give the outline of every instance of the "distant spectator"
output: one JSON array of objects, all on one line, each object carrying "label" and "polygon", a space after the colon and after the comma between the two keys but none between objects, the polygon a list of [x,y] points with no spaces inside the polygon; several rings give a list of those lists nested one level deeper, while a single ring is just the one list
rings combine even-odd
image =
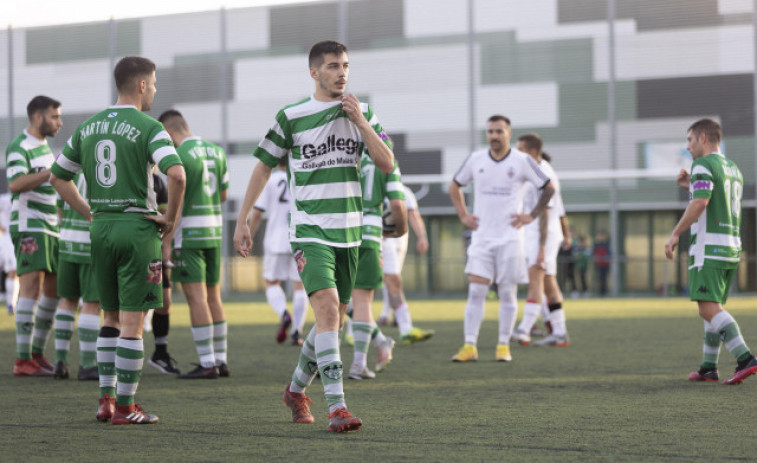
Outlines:
[{"label": "distant spectator", "polygon": [[610,270],[611,256],[610,245],[607,233],[604,231],[598,231],[593,248],[594,263],[597,274],[600,295],[605,296],[607,292],[607,280]]},{"label": "distant spectator", "polygon": [[559,286],[566,292],[570,291],[573,298],[578,297],[578,289],[576,284],[575,271],[576,263],[574,255],[574,251],[576,247],[576,243],[574,239],[569,239],[571,241],[563,242],[558,253],[558,261],[559,269],[558,273],[559,277]]},{"label": "distant spectator", "polygon": [[592,249],[589,247],[587,238],[584,234],[579,237],[578,244],[573,248],[575,265],[578,273],[580,284],[580,293],[585,297],[588,293],[588,287],[586,277],[587,272],[592,255]]}]

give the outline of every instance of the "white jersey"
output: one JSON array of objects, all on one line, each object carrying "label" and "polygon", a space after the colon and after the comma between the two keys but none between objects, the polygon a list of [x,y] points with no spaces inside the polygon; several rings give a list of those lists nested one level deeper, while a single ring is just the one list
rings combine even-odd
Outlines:
[{"label": "white jersey", "polygon": [[264,254],[292,254],[289,238],[289,219],[291,198],[289,190],[286,172],[275,168],[253,208],[267,213],[267,221],[264,240]]},{"label": "white jersey", "polygon": [[0,194],[0,228],[3,233],[9,233],[12,206],[11,195],[10,193]]},{"label": "white jersey", "polygon": [[418,210],[418,205],[417,200],[414,194],[410,188],[405,185],[403,185],[405,197],[406,211],[414,210]]},{"label": "white jersey", "polygon": [[538,189],[543,188],[550,180],[531,157],[512,147],[510,153],[498,162],[490,156],[490,149],[483,149],[472,153],[452,178],[460,187],[474,181],[474,203],[473,214],[479,218],[478,228],[472,234],[472,243],[482,240],[502,243],[521,239],[522,233],[511,225],[512,215],[523,211],[524,186],[529,183]]},{"label": "white jersey", "polygon": [[[548,222],[547,226],[548,234],[547,239],[561,241],[563,236],[560,218],[565,215],[564,205],[562,200],[561,191],[559,180],[553,168],[550,163],[542,159],[539,166],[546,175],[550,178],[550,182],[555,189],[555,192],[548,205]],[[533,209],[538,201],[539,191],[532,184],[526,185],[526,191],[524,199],[524,210],[529,211]],[[539,220],[537,219],[525,226],[526,240],[539,240]]]}]

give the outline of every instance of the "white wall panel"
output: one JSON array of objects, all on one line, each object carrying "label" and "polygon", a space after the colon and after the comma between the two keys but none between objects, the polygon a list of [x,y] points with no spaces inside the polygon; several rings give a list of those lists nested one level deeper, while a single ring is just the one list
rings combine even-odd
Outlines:
[{"label": "white wall panel", "polygon": [[514,128],[527,126],[532,127],[553,127],[559,124],[559,89],[557,84],[552,82],[545,83],[504,85],[480,87],[477,91],[477,108],[476,127],[482,129],[486,126],[486,121],[492,114],[502,114],[510,118]]},{"label": "white wall panel", "polygon": [[221,115],[221,107],[219,102],[212,102],[208,103],[193,103],[177,104],[175,108],[180,111],[185,118],[190,127],[191,131],[196,135],[209,140],[213,140],[219,142],[222,138]]},{"label": "white wall panel", "polygon": [[732,14],[736,14],[751,13],[753,10],[753,0],[718,0],[718,13],[723,15]]},{"label": "white wall panel", "polygon": [[475,0],[474,7],[474,24],[477,31],[482,32],[513,30],[526,26],[542,28],[553,27],[557,24],[557,0]]},{"label": "white wall panel", "polygon": [[142,53],[155,62],[158,67],[172,65],[176,55],[188,54],[192,55],[215,52],[219,50],[221,45],[220,30],[220,10],[214,10],[200,13],[152,17],[147,17],[141,20],[141,33]]},{"label": "white wall panel", "polygon": [[227,35],[227,46],[229,51],[240,50],[246,50],[265,49],[270,46],[269,33],[270,22],[269,19],[269,10],[265,8],[228,9],[226,13]]},{"label": "white wall panel", "polygon": [[273,96],[288,103],[296,102],[299,95],[311,95],[314,88],[314,81],[310,78],[307,61],[307,56],[303,55],[254,59],[241,59],[237,61],[234,68],[235,100],[240,102],[262,98],[269,98]]},{"label": "white wall panel", "polygon": [[441,2],[437,0],[404,0],[404,29],[406,37],[413,38],[429,36],[451,35],[466,34],[468,29],[467,10],[467,0],[445,0]]}]

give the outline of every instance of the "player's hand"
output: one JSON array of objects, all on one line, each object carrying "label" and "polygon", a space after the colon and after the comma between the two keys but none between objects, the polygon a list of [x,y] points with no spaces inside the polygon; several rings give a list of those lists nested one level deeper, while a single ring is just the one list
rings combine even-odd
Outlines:
[{"label": "player's hand", "polygon": [[564,250],[568,250],[572,248],[572,241],[571,237],[564,237],[564,239],[562,245],[562,249]]},{"label": "player's hand", "polygon": [[161,231],[164,236],[174,230],[175,224],[175,220],[169,220],[166,215],[158,214],[156,215],[143,215],[157,224]]},{"label": "player's hand", "polygon": [[465,216],[461,218],[461,222],[469,229],[473,230],[477,230],[479,225],[479,217],[475,215],[471,214],[466,214]]},{"label": "player's hand", "polygon": [[678,185],[682,188],[687,190],[689,189],[690,181],[691,178],[689,173],[684,169],[681,169],[681,170],[678,175],[676,181]]},{"label": "player's hand", "polygon": [[365,117],[361,110],[361,105],[359,101],[355,95],[350,93],[342,96],[342,108],[348,116],[351,122],[355,123],[356,125],[360,122],[366,121]]},{"label": "player's hand", "polygon": [[418,237],[416,245],[417,252],[422,255],[426,253],[429,247],[428,241],[426,237]]},{"label": "player's hand", "polygon": [[511,217],[511,225],[516,229],[533,222],[534,218],[529,214],[523,213],[513,214]]},{"label": "player's hand", "polygon": [[252,241],[250,229],[246,221],[237,221],[237,226],[236,226],[233,240],[235,249],[240,256],[245,257],[249,255],[252,249]]},{"label": "player's hand", "polygon": [[677,245],[679,241],[679,237],[672,234],[671,236],[665,245],[665,254],[668,259],[672,260],[674,257],[674,252]]}]

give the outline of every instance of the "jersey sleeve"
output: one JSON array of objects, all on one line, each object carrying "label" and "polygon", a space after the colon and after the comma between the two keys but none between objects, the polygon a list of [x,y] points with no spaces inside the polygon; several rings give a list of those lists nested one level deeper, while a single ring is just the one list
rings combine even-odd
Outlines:
[{"label": "jersey sleeve", "polygon": [[393,149],[393,144],[390,138],[382,126],[378,118],[371,107],[366,103],[361,103],[361,110],[376,134],[377,134],[382,141],[391,149]]},{"label": "jersey sleeve", "polygon": [[9,183],[20,176],[28,174],[30,168],[26,152],[23,151],[19,148],[7,153],[6,160],[6,178]]},{"label": "jersey sleeve", "polygon": [[80,162],[79,151],[77,148],[78,144],[78,139],[74,139],[72,135],[68,140],[62,152],[57,157],[54,163],[51,167],[51,172],[57,177],[68,181],[73,180],[76,174],[82,170]]},{"label": "jersey sleeve", "polygon": [[156,164],[161,172],[166,173],[169,167],[182,164],[181,160],[177,153],[175,148],[167,131],[164,129],[162,124],[157,123],[149,135],[148,151],[154,164]]},{"label": "jersey sleeve", "polygon": [[404,187],[406,206],[407,211],[416,210],[418,209],[418,205],[417,200],[412,190],[408,187],[403,185]]},{"label": "jersey sleeve", "polygon": [[453,181],[460,186],[465,186],[473,180],[473,176],[472,159],[474,155],[470,154],[465,160],[461,166],[453,176]]},{"label": "jersey sleeve", "polygon": [[220,191],[229,190],[229,174],[228,170],[227,159],[225,151],[222,148],[218,147],[217,148],[221,162],[221,182]]},{"label": "jersey sleeve", "polygon": [[278,162],[282,157],[287,156],[292,147],[293,142],[291,136],[288,132],[288,120],[284,111],[282,109],[277,115],[273,125],[264,138],[255,150],[253,155],[266,165],[274,169]]},{"label": "jersey sleeve", "polygon": [[399,199],[400,200],[405,200],[404,187],[401,180],[401,173],[399,167],[395,161],[393,170],[388,174],[386,174],[386,196],[391,200]]},{"label": "jersey sleeve", "polygon": [[526,163],[522,171],[526,181],[531,182],[538,189],[542,189],[550,180],[549,176],[541,169],[534,159],[527,155],[525,159]]},{"label": "jersey sleeve", "polygon": [[712,172],[707,167],[704,163],[698,159],[694,161],[692,168],[692,172],[690,180],[690,190],[692,198],[703,198],[707,199],[711,198],[714,185]]}]

